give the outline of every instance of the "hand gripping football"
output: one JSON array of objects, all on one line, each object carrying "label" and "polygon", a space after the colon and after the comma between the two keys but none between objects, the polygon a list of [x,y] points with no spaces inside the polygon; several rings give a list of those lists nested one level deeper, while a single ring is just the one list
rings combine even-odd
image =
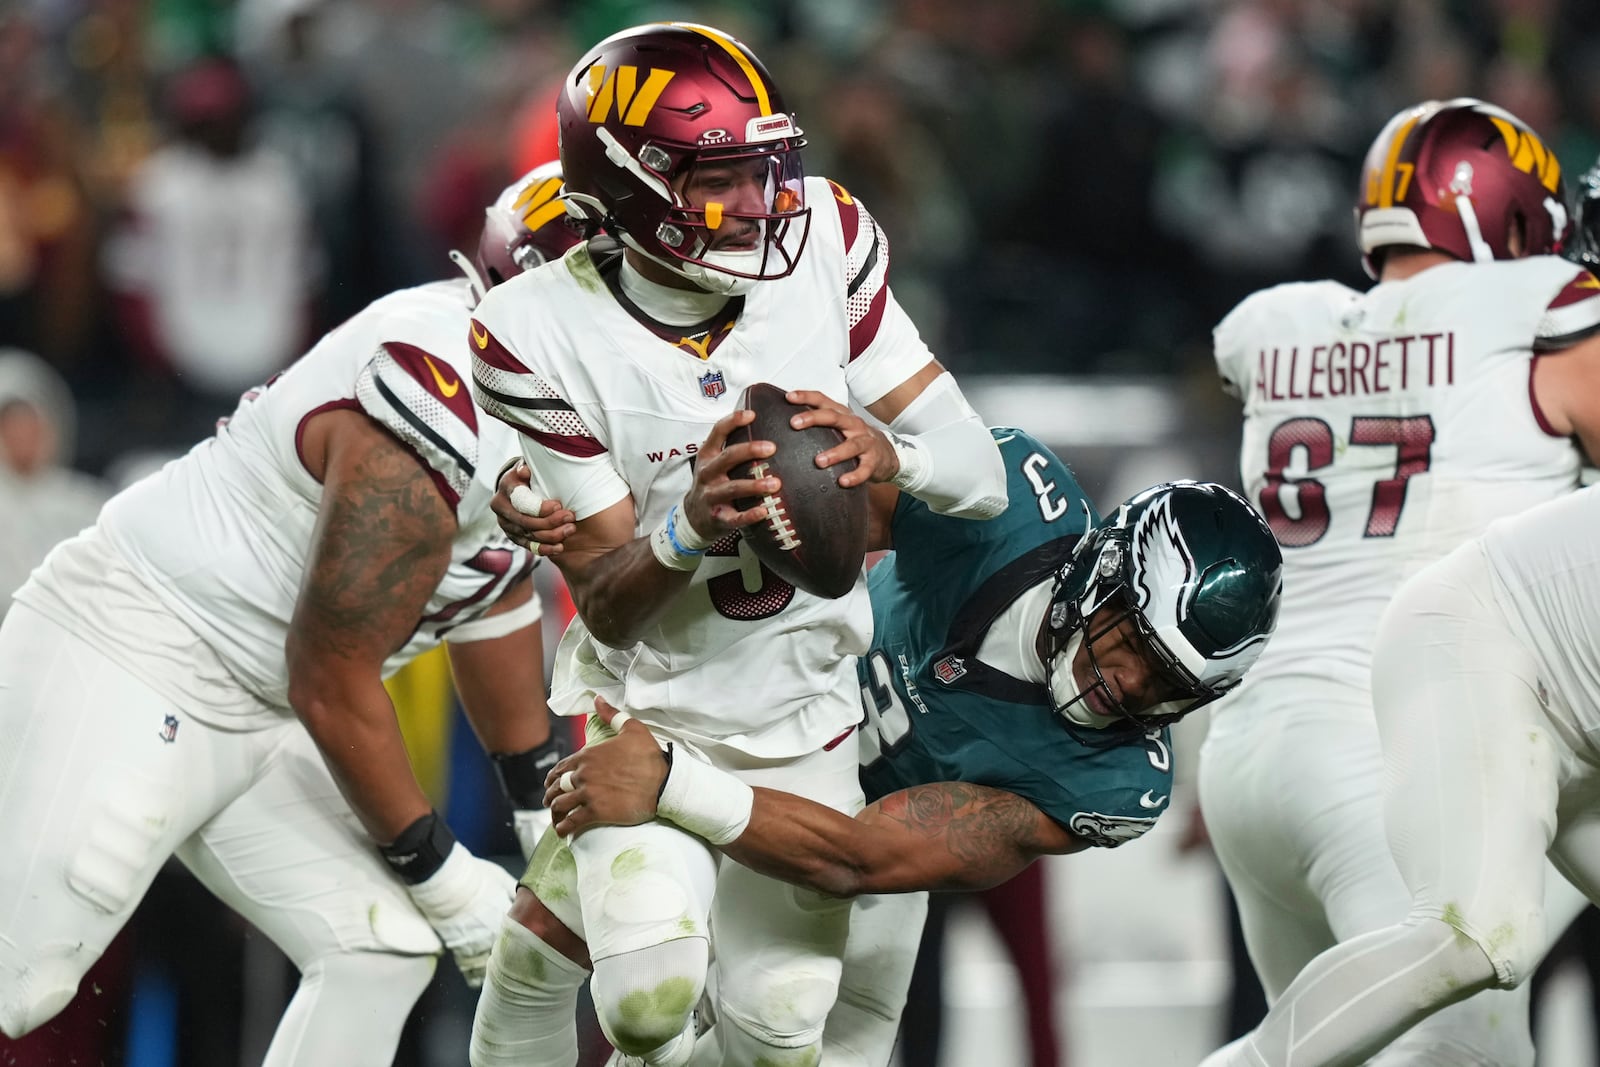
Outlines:
[{"label": "hand gripping football", "polygon": [[741,531],[760,561],[775,574],[807,593],[831,599],[842,597],[852,590],[864,564],[868,527],[868,494],[863,486],[841,488],[837,478],[857,466],[854,459],[825,468],[816,467],[815,456],[846,439],[838,429],[816,425],[799,431],[790,426],[792,416],[808,408],[787,401],[785,390],[764,382],[749,386],[739,398],[739,407],[755,412],[754,421],[730,434],[729,445],[763,439],[776,444],[774,455],[734,470],[733,478],[776,476],[782,483],[777,493],[763,498],[736,501],[741,510],[764,504],[769,516]]}]

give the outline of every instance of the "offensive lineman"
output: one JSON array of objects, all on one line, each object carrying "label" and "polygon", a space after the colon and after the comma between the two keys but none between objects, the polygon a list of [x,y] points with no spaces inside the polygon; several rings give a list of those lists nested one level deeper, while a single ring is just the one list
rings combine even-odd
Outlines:
[{"label": "offensive lineman", "polygon": [[1332,948],[1309,963],[1253,1033],[1207,1059],[1205,1067],[1329,1067],[1362,1063],[1392,1037],[1459,998],[1493,986],[1510,987],[1526,981],[1543,953],[1545,857],[1592,901],[1600,902],[1600,757],[1593,740],[1600,727],[1600,540],[1600,487],[1590,487],[1495,522],[1480,536],[1408,580],[1383,616],[1373,656],[1374,705],[1385,765],[1383,801],[1395,861],[1412,892],[1404,919]]},{"label": "offensive lineman", "polygon": [[725,820],[719,805],[738,808],[743,818],[713,840],[733,859],[798,884],[842,897],[868,893],[855,904],[839,1001],[829,1015],[823,1060],[833,1066],[886,1067],[918,948],[927,890],[973,890],[999,884],[1040,856],[1132,841],[1153,826],[1172,792],[1169,723],[1233,687],[1268,642],[1280,596],[1281,553],[1264,523],[1243,499],[1220,486],[1191,482],[1163,484],[1139,493],[1101,523],[1070,472],[1049,450],[1021,430],[993,430],[1007,464],[1010,504],[1004,516],[981,525],[943,517],[889,487],[873,487],[874,548],[896,548],[868,574],[875,624],[871,651],[857,665],[865,718],[860,749],[862,783],[872,804],[855,819],[787,793],[750,788],[680,752],[665,764],[655,741],[636,719],[613,740],[592,744],[551,771],[549,800],[561,834],[661,816],[692,830]]},{"label": "offensive lineman", "polygon": [[[532,587],[533,554],[502,536],[487,507],[497,460],[516,449],[509,429],[475,412],[458,343],[480,289],[463,279],[391,293],[345,323],[265,386],[247,394],[213,437],[108,502],[97,525],[59,546],[21,589],[0,630],[0,837],[9,873],[0,882],[0,1030],[18,1037],[56,1015],[173,853],[215,894],[270,937],[301,969],[301,983],[274,1035],[266,1065],[389,1065],[405,1019],[446,947],[471,985],[478,983],[513,884],[506,872],[458,845],[412,776],[383,677],[445,640],[464,706],[519,809],[541,802],[543,770],[557,758],[543,697],[539,600]],[[536,210],[559,195],[559,170],[545,168],[511,187],[490,210],[479,255],[485,277],[511,275],[576,241],[562,211],[541,218]]]},{"label": "offensive lineman", "polygon": [[[859,463],[841,482],[891,481],[942,513],[986,520],[1006,507],[1004,466],[989,434],[893,298],[886,282],[889,244],[873,217],[839,185],[802,176],[800,133],[761,62],[742,44],[709,27],[664,22],[621,32],[593,47],[567,78],[557,102],[568,202],[626,247],[608,258],[592,243],[491,293],[473,318],[469,340],[483,406],[523,432],[523,452],[544,494],[561,499],[578,518],[557,559],[580,613],[558,650],[552,707],[560,714],[589,714],[597,694],[645,719],[664,736],[755,783],[790,789],[845,812],[862,804],[852,746],[842,744],[859,718],[851,659],[866,650],[871,620],[864,581],[838,601],[811,597],[766,572],[733,533],[766,514],[731,503],[775,489],[775,479],[730,480],[737,463],[771,454],[770,441],[724,447],[729,432],[753,417],[731,405],[747,384],[770,381],[818,409],[801,418],[842,429],[848,440],[821,458]],[[554,847],[576,870],[578,893],[560,898],[521,894],[505,927],[507,982],[485,989],[474,1028],[473,1063],[572,1064],[572,1001],[585,972],[551,938],[582,936],[594,961],[593,992],[601,1025],[620,1053],[654,1064],[683,1064],[693,1049],[692,1011],[706,982],[708,925],[717,926],[725,1064],[812,1064],[836,990],[850,904],[793,888],[718,859],[705,842],[665,823],[602,830]],[[847,396],[893,430],[885,436],[839,402]],[[537,1036],[512,1048],[508,1029],[532,1018]]]},{"label": "offensive lineman", "polygon": [[[1245,403],[1241,462],[1247,493],[1267,517],[1284,550],[1287,597],[1278,633],[1240,693],[1217,706],[1200,759],[1200,799],[1213,844],[1238,900],[1249,950],[1269,999],[1276,1001],[1311,958],[1334,944],[1387,926],[1405,914],[1408,892],[1384,839],[1379,738],[1372,719],[1369,671],[1380,612],[1404,578],[1481,531],[1492,520],[1571,491],[1578,482],[1582,442],[1594,456],[1600,430],[1600,281],[1554,254],[1569,231],[1559,165],[1534,132],[1513,116],[1478,100],[1420,104],[1393,117],[1367,154],[1357,211],[1361,248],[1379,284],[1363,294],[1333,282],[1281,285],[1248,298],[1216,328],[1216,361],[1228,388]],[[1495,994],[1470,1001],[1414,1029],[1377,1063],[1508,1066],[1533,1063],[1524,997]]]}]

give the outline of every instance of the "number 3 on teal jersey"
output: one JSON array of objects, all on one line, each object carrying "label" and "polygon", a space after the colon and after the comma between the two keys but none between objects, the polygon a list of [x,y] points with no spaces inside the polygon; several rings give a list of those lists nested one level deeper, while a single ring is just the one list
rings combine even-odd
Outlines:
[{"label": "number 3 on teal jersey", "polygon": [[1053,522],[1068,512],[1068,501],[1057,492],[1057,487],[1054,481],[1046,482],[1041,473],[1050,461],[1045,456],[1037,452],[1033,452],[1022,461],[1021,470],[1034,492],[1042,517],[1048,522]]},{"label": "number 3 on teal jersey", "polygon": [[904,703],[892,684],[893,668],[886,653],[879,649],[872,649],[865,658],[867,682],[861,686],[862,700],[865,712],[863,721],[861,763],[866,765],[899,748],[911,734],[911,720]]}]

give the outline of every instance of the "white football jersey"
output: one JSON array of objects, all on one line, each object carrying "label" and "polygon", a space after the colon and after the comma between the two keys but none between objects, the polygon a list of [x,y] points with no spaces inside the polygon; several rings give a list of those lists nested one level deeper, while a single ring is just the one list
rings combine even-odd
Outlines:
[{"label": "white football jersey", "polygon": [[1517,515],[1494,522],[1482,536],[1484,552],[1497,585],[1494,596],[1524,635],[1540,666],[1542,678],[1547,679],[1562,699],[1550,705],[1553,714],[1562,706],[1578,728],[1593,735],[1600,725],[1600,580],[1600,486],[1591,486]]},{"label": "white football jersey", "polygon": [[[803,255],[791,276],[754,285],[736,318],[703,337],[664,338],[637,320],[612,294],[587,246],[492,290],[475,314],[470,339],[481,404],[522,432],[523,450],[546,497],[558,498],[584,519],[632,495],[640,536],[657,527],[691,487],[693,457],[716,421],[731,412],[745,387],[763,381],[788,389],[812,389],[864,407],[911,377],[933,358],[887,287],[888,245],[880,227],[845,190],[815,177],[805,187],[813,221]],[[758,757],[787,758],[818,749],[861,718],[851,658],[867,650],[872,623],[864,580],[838,601],[812,597],[764,570],[741,539],[729,536],[709,550],[688,588],[634,646],[612,650],[587,636],[583,656],[616,679],[621,705],[671,736],[728,744]],[[555,692],[564,692],[576,650],[557,656]],[[591,711],[582,705],[555,708],[566,715]]]},{"label": "white football jersey", "polygon": [[1404,577],[1481,532],[1490,521],[1571,490],[1577,483],[1581,456],[1573,440],[1550,433],[1532,399],[1531,376],[1536,352],[1559,349],[1600,326],[1600,284],[1587,272],[1555,256],[1512,261],[1443,264],[1360,293],[1335,282],[1287,284],[1252,295],[1231,312],[1215,330],[1215,357],[1227,387],[1245,403],[1241,471],[1247,496],[1264,513],[1285,551],[1284,596],[1278,628],[1250,679],[1312,674],[1367,688],[1373,633],[1384,606]]},{"label": "white football jersey", "polygon": [[[337,407],[362,410],[414,451],[454,509],[460,523],[448,569],[408,641],[386,662],[386,675],[447,637],[452,628],[482,615],[534,562],[532,554],[503,537],[488,506],[500,464],[519,448],[509,428],[477,411],[471,397],[469,360],[460,342],[471,316],[469,287],[462,281],[434,283],[384,296],[321,339],[307,354],[266,385],[247,394],[213,437],[117,495],[104,507],[97,530],[158,600],[214,649],[226,669],[256,700],[239,702],[238,719],[289,713],[284,649],[312,539],[323,487],[308,473],[299,454],[300,430],[311,415]],[[71,612],[71,624],[112,644],[130,639],[96,618],[92,570],[72,555],[92,551],[88,541],[63,545],[19,595],[56,617]],[[225,726],[245,725],[222,710]]]}]

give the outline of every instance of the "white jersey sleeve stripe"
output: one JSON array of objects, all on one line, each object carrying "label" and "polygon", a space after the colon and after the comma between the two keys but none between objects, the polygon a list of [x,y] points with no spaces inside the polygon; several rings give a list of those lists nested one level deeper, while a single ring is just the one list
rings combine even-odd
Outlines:
[{"label": "white jersey sleeve stripe", "polygon": [[577,413],[572,404],[557,394],[549,384],[532,372],[512,373],[474,357],[474,375],[478,403],[486,412],[554,451],[581,458],[602,454],[606,450]]},{"label": "white jersey sleeve stripe", "polygon": [[442,370],[432,370],[440,377],[435,388],[421,382],[406,365],[421,355],[432,368],[449,365],[429,359],[419,351],[396,351],[412,347],[390,343],[382,347],[356,378],[356,398],[362,409],[414,451],[427,468],[439,475],[452,507],[456,507],[475,476],[478,454],[478,439],[475,413],[469,425],[449,401],[466,394],[458,377],[452,383]]},{"label": "white jersey sleeve stripe", "polygon": [[862,355],[876,338],[888,301],[889,290],[887,280],[890,257],[889,242],[881,228],[865,209],[861,207],[858,239],[846,250],[846,310],[849,329],[849,358],[853,361]]},{"label": "white jersey sleeve stripe", "polygon": [[1600,330],[1600,280],[1584,269],[1564,287],[1551,302],[1538,323],[1535,350],[1547,351],[1569,347]]}]

